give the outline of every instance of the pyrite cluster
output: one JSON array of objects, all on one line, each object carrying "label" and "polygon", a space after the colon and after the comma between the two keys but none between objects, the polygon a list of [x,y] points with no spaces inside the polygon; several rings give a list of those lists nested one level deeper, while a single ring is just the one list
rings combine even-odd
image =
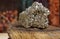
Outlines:
[{"label": "pyrite cluster", "polygon": [[31,5],[33,6],[31,6],[21,13],[19,15],[19,20],[17,24],[22,26],[26,28],[33,27],[40,28],[44,28],[48,27],[48,20],[49,10],[45,7],[42,5],[42,3],[35,2]]}]

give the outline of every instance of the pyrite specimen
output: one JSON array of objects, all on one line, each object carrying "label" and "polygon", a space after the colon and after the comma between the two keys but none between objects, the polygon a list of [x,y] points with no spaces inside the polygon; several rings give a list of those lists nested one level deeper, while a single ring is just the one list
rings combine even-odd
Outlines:
[{"label": "pyrite specimen", "polygon": [[31,6],[24,11],[19,14],[19,21],[15,24],[20,25],[26,28],[32,27],[41,28],[47,28],[48,26],[48,20],[49,10],[45,7],[42,5],[42,3],[35,2],[31,5],[33,6]]}]

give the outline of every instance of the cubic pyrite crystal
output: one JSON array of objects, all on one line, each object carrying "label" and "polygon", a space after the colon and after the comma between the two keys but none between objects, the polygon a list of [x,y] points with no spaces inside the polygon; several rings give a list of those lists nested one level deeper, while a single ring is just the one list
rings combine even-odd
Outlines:
[{"label": "cubic pyrite crystal", "polygon": [[31,5],[33,6],[31,6],[21,13],[19,15],[19,20],[17,24],[22,26],[26,28],[33,27],[40,28],[44,28],[48,27],[48,20],[49,10],[42,5],[42,3],[35,2]]}]

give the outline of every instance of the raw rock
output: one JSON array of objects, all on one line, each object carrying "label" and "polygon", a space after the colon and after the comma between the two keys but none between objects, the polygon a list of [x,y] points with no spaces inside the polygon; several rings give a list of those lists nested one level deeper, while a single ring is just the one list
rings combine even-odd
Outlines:
[{"label": "raw rock", "polygon": [[17,24],[14,26],[19,25],[20,25],[26,28],[32,27],[39,28],[44,28],[48,27],[48,15],[50,14],[48,9],[43,6],[42,3],[35,2],[31,5],[33,6],[31,6],[24,11],[19,14],[19,21],[15,23]]}]

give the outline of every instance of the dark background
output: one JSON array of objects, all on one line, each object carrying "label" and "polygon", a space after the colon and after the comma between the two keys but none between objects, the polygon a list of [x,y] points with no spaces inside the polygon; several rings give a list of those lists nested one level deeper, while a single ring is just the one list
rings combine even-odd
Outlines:
[{"label": "dark background", "polygon": [[46,7],[48,7],[48,0],[0,0],[0,11],[9,10],[14,9],[18,9],[19,11],[23,11],[24,10],[30,6],[31,6],[34,1],[40,2]]},{"label": "dark background", "polygon": [[60,21],[59,17],[60,19],[59,14],[59,0],[0,0],[0,11],[13,10],[18,10],[18,15],[19,17],[19,13],[23,11],[30,6],[31,6],[34,1],[36,1],[42,3],[45,7],[49,8],[50,12],[49,19],[50,23],[48,24],[52,25],[51,24],[55,26],[60,26],[59,19]]}]

